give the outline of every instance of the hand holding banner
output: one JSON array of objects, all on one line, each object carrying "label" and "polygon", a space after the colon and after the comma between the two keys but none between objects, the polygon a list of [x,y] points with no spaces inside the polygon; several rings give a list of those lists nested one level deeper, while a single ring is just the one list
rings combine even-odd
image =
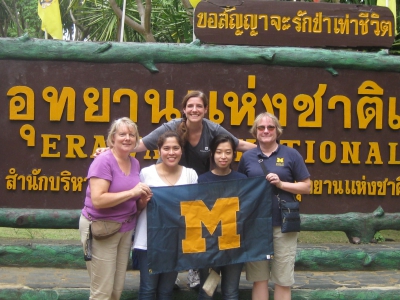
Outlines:
[{"label": "hand holding banner", "polygon": [[272,233],[272,217],[271,213],[272,197],[272,187],[263,177],[209,183],[166,187],[152,187],[153,197],[147,207],[148,248],[149,272],[156,273],[202,268],[212,266],[220,266],[237,263],[270,259],[273,254]]}]

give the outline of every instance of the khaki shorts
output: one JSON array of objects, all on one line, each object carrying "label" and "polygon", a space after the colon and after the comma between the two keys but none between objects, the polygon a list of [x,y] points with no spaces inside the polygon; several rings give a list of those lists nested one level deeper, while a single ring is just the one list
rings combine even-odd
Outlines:
[{"label": "khaki shorts", "polygon": [[298,233],[297,232],[285,233],[281,233],[281,230],[280,226],[274,226],[273,231],[274,259],[270,260],[251,262],[246,262],[246,279],[251,282],[264,281],[270,280],[276,284],[283,286],[292,286],[294,283],[294,266],[296,254]]}]

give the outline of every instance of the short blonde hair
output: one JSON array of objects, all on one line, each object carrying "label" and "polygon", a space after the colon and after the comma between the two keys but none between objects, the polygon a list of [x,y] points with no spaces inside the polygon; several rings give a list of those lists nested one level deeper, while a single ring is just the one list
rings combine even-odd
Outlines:
[{"label": "short blonde hair", "polygon": [[252,127],[249,132],[251,133],[254,138],[257,138],[257,127],[262,118],[268,117],[271,118],[273,122],[276,127],[277,133],[277,139],[282,135],[283,131],[283,129],[280,124],[279,121],[276,116],[268,112],[262,112],[264,113],[260,113],[255,119],[253,123]]},{"label": "short blonde hair", "polygon": [[139,146],[140,140],[139,131],[138,133],[138,128],[135,122],[134,122],[130,119],[126,117],[121,117],[123,118],[116,119],[111,125],[108,132],[107,140],[106,142],[108,147],[113,148],[113,137],[114,135],[120,127],[122,125],[124,125],[132,129],[135,133],[136,140],[136,144],[135,147]]}]

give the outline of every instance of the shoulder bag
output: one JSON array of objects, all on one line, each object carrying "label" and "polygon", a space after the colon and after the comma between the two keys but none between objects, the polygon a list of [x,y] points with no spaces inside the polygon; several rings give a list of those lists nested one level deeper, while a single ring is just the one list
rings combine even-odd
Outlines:
[{"label": "shoulder bag", "polygon": [[[299,202],[293,198],[293,201],[287,201],[281,198],[279,194],[278,188],[274,186],[273,190],[278,200],[281,213],[282,220],[281,231],[282,233],[293,232],[300,232],[300,226],[301,222],[299,208]],[[269,173],[264,163],[263,164],[263,159],[259,159],[258,161],[265,175]]]}]

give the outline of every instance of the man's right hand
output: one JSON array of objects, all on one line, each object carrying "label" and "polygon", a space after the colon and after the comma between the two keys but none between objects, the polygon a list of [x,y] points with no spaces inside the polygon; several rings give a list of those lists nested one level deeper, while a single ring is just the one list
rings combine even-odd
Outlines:
[{"label": "man's right hand", "polygon": [[109,150],[108,146],[107,148],[98,148],[96,149],[94,154],[93,155],[94,158],[98,157],[100,155],[105,152]]}]

